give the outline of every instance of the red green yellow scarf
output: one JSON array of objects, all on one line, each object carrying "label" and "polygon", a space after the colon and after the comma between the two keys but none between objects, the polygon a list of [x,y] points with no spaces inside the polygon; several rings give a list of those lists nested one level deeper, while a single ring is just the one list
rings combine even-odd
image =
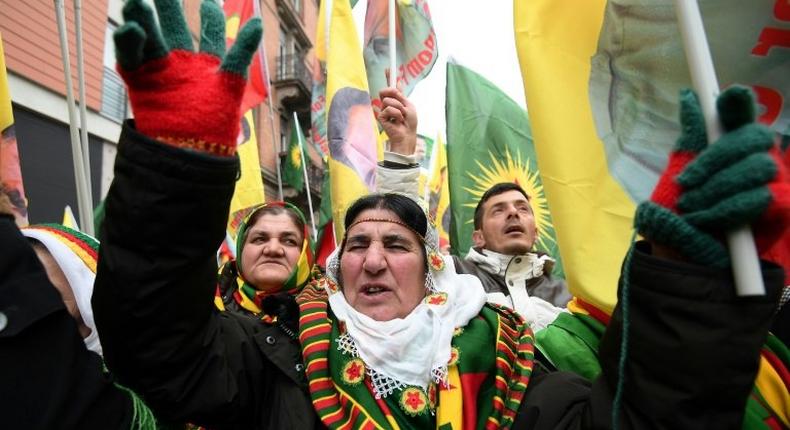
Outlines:
[{"label": "red green yellow scarf", "polygon": [[521,317],[507,309],[487,305],[465,327],[457,329],[452,342],[452,357],[448,365],[448,387],[432,385],[426,392],[416,387],[406,387],[380,399],[374,397],[369,376],[365,372],[364,361],[338,351],[336,340],[343,330],[328,308],[328,298],[323,286],[328,279],[309,283],[297,297],[300,310],[300,335],[310,392],[315,409],[325,425],[332,429],[370,429],[379,428],[391,430],[436,428],[461,430],[508,429],[512,423],[528,385],[533,363],[533,334]]},{"label": "red green yellow scarf", "polygon": [[[303,234],[304,238],[300,255],[289,277],[284,283],[280,289],[263,292],[256,289],[245,281],[241,273],[241,257],[244,245],[244,240],[238,240],[236,246],[236,259],[225,264],[235,265],[232,270],[237,274],[232,295],[233,299],[240,307],[253,314],[258,315],[262,313],[261,302],[266,296],[284,292],[292,295],[298,293],[310,278],[313,264],[312,242],[310,234],[302,212],[295,206],[286,202],[277,201],[263,204],[250,211],[239,226],[237,238],[243,238],[248,227],[249,219],[259,210],[265,207],[280,206],[292,211],[300,217],[304,226]],[[221,287],[218,286],[215,296],[215,306],[224,312],[225,308],[221,295]],[[221,273],[229,268],[223,267],[219,269]]]}]

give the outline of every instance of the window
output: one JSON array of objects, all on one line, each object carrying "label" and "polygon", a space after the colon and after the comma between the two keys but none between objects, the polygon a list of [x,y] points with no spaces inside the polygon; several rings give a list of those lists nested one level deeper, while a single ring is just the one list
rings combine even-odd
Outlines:
[{"label": "window", "polygon": [[301,0],[291,0],[294,10],[295,11],[297,15],[301,17],[301,12],[302,14],[301,7]]},{"label": "window", "polygon": [[288,118],[284,116],[280,116],[280,145],[279,152],[282,153],[286,152],[288,150],[289,142],[289,122]]},{"label": "window", "polygon": [[282,27],[280,27],[279,37],[278,56],[279,68],[277,76],[281,77],[285,75],[286,72],[287,62],[284,60],[289,53],[290,37],[287,31]]},{"label": "window", "polygon": [[102,83],[102,96],[100,113],[105,116],[117,122],[123,122],[127,115],[127,97],[124,83],[118,74],[115,69],[115,62],[113,40],[113,33],[116,26],[109,21],[106,28],[103,61],[104,69]]},{"label": "window", "polygon": [[306,49],[303,47],[301,43],[295,40],[294,43],[294,57],[296,61],[304,61]]}]

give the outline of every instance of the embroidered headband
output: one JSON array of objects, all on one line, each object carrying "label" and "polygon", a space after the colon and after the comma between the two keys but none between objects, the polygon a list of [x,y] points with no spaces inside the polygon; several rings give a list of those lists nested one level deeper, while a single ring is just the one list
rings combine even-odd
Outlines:
[{"label": "embroidered headband", "polygon": [[425,237],[414,229],[414,228],[403,222],[398,220],[394,220],[385,218],[366,218],[353,222],[346,230],[342,243],[345,243],[346,237],[348,232],[355,226],[362,223],[367,222],[387,222],[403,226],[414,233],[418,237],[422,243],[425,243]]},{"label": "embroidered headband", "polygon": [[411,226],[401,221],[397,220],[381,218],[366,218],[353,222],[346,230],[340,245],[327,259],[326,275],[332,282],[339,283],[340,264],[340,260],[346,240],[346,236],[349,230],[356,225],[363,222],[388,222],[404,226],[416,234],[421,241],[426,251],[425,255],[429,271],[440,272],[446,267],[445,262],[439,251],[438,233],[435,221],[430,215],[426,203],[412,195],[400,193],[392,193],[407,197],[418,205],[426,219],[427,223],[426,233],[424,236],[418,232]]}]

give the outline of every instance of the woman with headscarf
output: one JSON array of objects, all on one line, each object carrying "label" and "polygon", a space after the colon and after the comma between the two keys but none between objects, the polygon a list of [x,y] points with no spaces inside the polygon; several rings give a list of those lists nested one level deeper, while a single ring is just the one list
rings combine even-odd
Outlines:
[{"label": "woman with headscarf", "polygon": [[269,202],[252,209],[239,226],[236,245],[237,259],[225,263],[220,269],[215,302],[216,307],[223,311],[239,312],[261,320],[265,323],[277,325],[290,337],[296,340],[297,317],[293,297],[310,278],[313,261],[311,238],[303,215],[296,206],[286,202]]},{"label": "woman with headscarf", "polygon": [[300,335],[313,402],[325,425],[333,429],[347,422],[350,428],[479,428],[491,425],[508,427],[520,408],[533,366],[531,335],[522,318],[507,309],[485,305],[486,295],[479,280],[471,275],[455,273],[451,259],[440,255],[435,225],[429,222],[426,210],[408,196],[397,194],[376,194],[357,200],[347,211],[345,221],[346,233],[341,244],[328,260],[326,278],[309,286],[298,298],[301,309]]},{"label": "woman with headscarf", "polygon": [[99,243],[93,237],[59,224],[39,224],[25,227],[20,231],[28,239],[47,273],[48,277],[60,294],[68,311],[77,323],[80,332],[88,349],[101,355],[102,351],[97,330],[93,318],[93,313],[90,302],[94,284]]}]

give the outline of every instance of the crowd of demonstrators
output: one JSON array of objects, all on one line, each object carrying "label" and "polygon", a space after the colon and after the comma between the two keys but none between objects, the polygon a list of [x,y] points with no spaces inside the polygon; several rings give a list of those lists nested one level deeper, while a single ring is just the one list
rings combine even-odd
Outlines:
[{"label": "crowd of demonstrators", "polygon": [[[638,206],[635,227],[648,240],[635,243],[624,260],[616,307],[596,346],[599,373],[590,377],[555,369],[550,355],[538,354],[534,333],[560,314],[569,297],[565,286],[550,278],[550,258],[531,252],[537,234],[528,196],[518,187],[500,184],[485,194],[476,208],[474,246],[465,260],[440,254],[435,226],[423,202],[414,197],[416,117],[413,107],[395,88],[383,91],[380,121],[391,142],[377,173],[381,192],[360,198],[347,209],[341,243],[328,260],[325,277],[310,280],[311,248],[302,213],[288,203],[273,202],[254,209],[239,230],[237,260],[227,263],[217,274],[216,251],[224,238],[229,206],[239,166],[235,152],[246,69],[261,39],[260,21],[254,18],[239,32],[236,43],[225,54],[224,19],[220,6],[209,0],[202,3],[200,52],[195,52],[178,0],[155,0],[159,22],[143,0],[127,0],[123,10],[125,22],[114,34],[119,69],[128,89],[135,120],[125,123],[118,147],[114,181],[107,195],[92,305],[95,326],[91,326],[89,312],[69,314],[70,297],[52,286],[92,276],[67,269],[80,261],[64,259],[55,239],[37,232],[29,244],[7,215],[0,215],[0,235],[10,251],[0,259],[0,364],[12,371],[0,388],[14,410],[10,422],[26,428],[152,428],[157,425],[146,404],[163,423],[193,423],[210,429],[427,428],[461,429],[738,428],[744,421],[744,410],[784,280],[783,269],[766,262],[762,267],[767,295],[746,298],[735,295],[728,257],[719,238],[731,226],[754,223],[761,252],[786,233],[789,209],[777,192],[787,192],[787,174],[772,155],[773,135],[754,123],[754,99],[743,89],[728,90],[719,100],[725,133],[718,144],[704,148],[704,127],[696,100],[690,92],[681,98],[683,134],[651,201]],[[109,372],[103,371],[101,357],[87,349],[97,331]],[[743,172],[743,181],[723,180],[732,171]],[[135,392],[114,384],[113,377]]]},{"label": "crowd of demonstrators", "polygon": [[[212,428],[393,427],[451,426],[521,428],[608,428],[615,414],[622,428],[738,426],[757,368],[757,354],[766,334],[783,274],[773,266],[763,268],[769,293],[761,298],[736,298],[727,268],[700,261],[669,244],[663,247],[654,229],[667,224],[667,218],[644,217],[639,229],[655,242],[638,243],[625,262],[621,291],[631,305],[618,307],[601,342],[602,375],[592,382],[570,373],[548,371],[534,356],[532,332],[517,313],[486,302],[485,289],[476,277],[456,273],[453,260],[437,253],[432,223],[418,203],[400,194],[378,194],[360,199],[347,211],[345,236],[327,268],[328,276],[308,286],[298,297],[301,347],[266,330],[275,329],[241,312],[217,312],[211,304],[216,289],[214,255],[222,239],[238,166],[233,144],[239,117],[223,118],[217,112],[237,111],[244,67],[261,36],[254,22],[243,29],[226,57],[208,49],[220,44],[203,39],[200,54],[187,52],[179,38],[186,28],[175,1],[157,1],[163,37],[143,2],[130,1],[123,12],[127,21],[116,36],[122,74],[128,85],[136,122],[125,124],[116,161],[116,175],[106,201],[106,214],[93,306],[108,365],[118,378],[142,394],[155,411],[169,420],[194,422]],[[184,97],[172,105],[148,103],[165,91],[188,95],[205,110],[199,119],[183,115]],[[770,208],[771,200],[733,218],[739,223],[755,220]],[[706,224],[689,224],[692,234],[717,234],[721,218]],[[210,4],[203,9],[204,35],[214,35]],[[173,78],[173,70],[188,70],[201,79],[184,81]],[[293,358],[290,368],[270,359],[269,353]],[[620,351],[624,332],[632,340],[622,361]],[[672,213],[668,207],[676,226],[688,221]],[[723,143],[704,151],[709,154],[728,146]],[[716,334],[708,332],[712,320],[720,327]],[[711,203],[725,202],[720,194]]]}]

